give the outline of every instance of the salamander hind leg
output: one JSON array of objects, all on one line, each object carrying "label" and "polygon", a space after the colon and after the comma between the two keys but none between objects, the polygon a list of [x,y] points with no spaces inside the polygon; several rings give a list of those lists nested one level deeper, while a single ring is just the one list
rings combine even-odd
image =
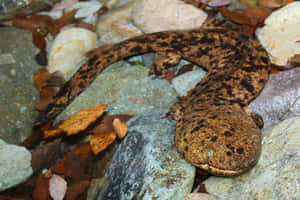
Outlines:
[{"label": "salamander hind leg", "polygon": [[262,116],[261,116],[254,111],[247,107],[244,107],[245,112],[251,117],[257,126],[261,129],[263,128],[264,124],[264,122]]},{"label": "salamander hind leg", "polygon": [[152,64],[151,68],[149,72],[149,75],[154,75],[154,78],[171,78],[175,76],[173,72],[168,69],[169,68],[178,64],[181,58],[181,56],[173,52],[159,52],[158,55],[154,61],[153,66]]}]

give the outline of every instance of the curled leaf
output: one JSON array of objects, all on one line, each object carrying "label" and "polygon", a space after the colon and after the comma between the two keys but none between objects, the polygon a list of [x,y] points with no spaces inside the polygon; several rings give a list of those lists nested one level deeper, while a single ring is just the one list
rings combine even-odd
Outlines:
[{"label": "curled leaf", "polygon": [[127,131],[128,128],[126,124],[120,121],[121,120],[117,118],[115,119],[114,119],[113,123],[114,129],[119,139],[121,139],[126,135]]},{"label": "curled leaf", "polygon": [[116,140],[116,133],[114,132],[107,132],[103,133],[97,133],[92,136],[90,140],[90,144],[93,152],[95,154],[97,154],[107,148],[108,144],[109,145]]},{"label": "curled leaf", "polygon": [[249,25],[251,26],[253,25],[250,19],[246,16],[242,14],[237,12],[233,12],[229,10],[225,7],[220,7],[219,9],[222,15],[229,20],[239,24]]}]

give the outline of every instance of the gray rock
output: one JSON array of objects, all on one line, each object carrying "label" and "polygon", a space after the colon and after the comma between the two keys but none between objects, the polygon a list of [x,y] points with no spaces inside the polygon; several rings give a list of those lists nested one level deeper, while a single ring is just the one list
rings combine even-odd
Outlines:
[{"label": "gray rock", "polygon": [[134,115],[148,111],[167,109],[176,101],[176,92],[171,87],[169,83],[165,80],[152,80],[148,75],[149,69],[139,66],[131,66],[128,64],[123,64],[122,68],[116,67],[112,69],[110,67],[96,78],[94,82],[80,95],[73,102],[62,114],[58,119],[67,118],[67,115],[73,114],[82,109],[98,104],[109,104],[107,111],[108,114],[130,114]]},{"label": "gray rock", "polygon": [[32,76],[39,67],[34,58],[38,51],[33,45],[31,32],[13,28],[1,27],[0,32],[0,89],[0,138],[9,143],[17,144],[23,141],[31,132],[31,128],[38,113],[34,111],[34,103],[39,99],[39,94],[32,81]]},{"label": "gray rock", "polygon": [[191,191],[195,174],[195,168],[185,161],[177,151],[174,142],[174,138],[175,122],[164,118],[160,118],[161,112],[155,112],[139,115],[131,119],[127,123],[129,129],[126,137],[115,152],[107,177],[107,182],[105,187],[99,194],[97,200],[118,200],[141,199],[146,200],[150,199],[165,200],[181,200],[185,195]]},{"label": "gray rock", "polygon": [[4,190],[17,185],[25,181],[30,177],[33,172],[31,166],[31,154],[26,148],[13,145],[5,143],[4,141],[0,139],[0,191],[4,191]]},{"label": "gray rock", "polygon": [[274,200],[293,199],[300,199],[300,142],[300,118],[292,118],[284,121],[274,127],[269,129],[263,133],[263,140],[262,153],[258,162],[250,171],[238,177],[232,178],[211,177],[207,180],[204,183],[208,192],[214,196],[219,200],[226,200],[237,199],[250,200],[254,199],[261,200],[270,199]]},{"label": "gray rock", "polygon": [[187,72],[177,77],[176,77],[172,80],[172,84],[177,93],[181,96],[186,96],[188,91],[196,86],[197,83],[201,81],[201,79],[205,76],[206,72],[202,69],[197,69],[199,70],[195,70],[188,72]]},{"label": "gray rock", "polygon": [[265,129],[275,125],[276,124],[285,119],[291,118],[299,115],[300,111],[300,99],[299,101],[300,93],[300,68],[296,68],[294,69],[274,74],[272,74],[264,89],[261,93],[248,107],[253,110],[262,116],[264,120],[265,125],[264,126]]}]

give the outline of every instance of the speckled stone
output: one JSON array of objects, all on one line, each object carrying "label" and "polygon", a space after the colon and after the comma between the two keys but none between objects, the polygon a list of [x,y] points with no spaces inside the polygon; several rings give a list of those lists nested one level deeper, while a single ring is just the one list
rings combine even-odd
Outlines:
[{"label": "speckled stone", "polygon": [[250,199],[263,200],[270,199],[274,200],[293,199],[300,199],[300,119],[299,117],[297,118],[289,119],[282,122],[274,127],[263,132],[263,140],[262,153],[258,162],[250,171],[238,177],[232,178],[211,177],[207,180],[204,183],[208,192],[219,200],[244,199]]},{"label": "speckled stone", "polygon": [[185,196],[183,200],[216,200],[216,199],[208,194],[204,193],[190,193],[192,194],[187,194],[189,195]]},{"label": "speckled stone", "polygon": [[177,151],[174,142],[175,122],[159,116],[163,113],[158,111],[139,115],[131,119],[127,123],[128,127],[128,133],[114,154],[113,160],[107,175],[107,182],[104,188],[99,194],[97,200],[131,200],[135,199],[146,200],[150,199],[163,200],[180,200],[191,191],[195,174],[195,168],[185,161]]},{"label": "speckled stone", "polygon": [[167,109],[176,101],[177,94],[166,80],[153,80],[148,75],[149,68],[138,66],[132,66],[125,64],[121,67],[116,66],[113,68],[110,67],[98,76],[93,83],[68,106],[58,118],[59,119],[68,117],[66,115],[74,114],[80,110],[87,108],[97,104],[110,104],[107,110],[107,114],[129,114],[134,115],[145,112],[154,110]]},{"label": "speckled stone", "polygon": [[38,91],[34,86],[32,79],[32,76],[40,66],[35,61],[34,56],[38,53],[38,49],[32,44],[32,35],[30,31],[26,31],[9,27],[1,27],[0,30],[0,106],[0,138],[9,143],[17,144],[23,141],[31,132],[33,123],[38,113],[35,112],[34,105],[39,99],[39,95]]},{"label": "speckled stone", "polygon": [[0,191],[3,191],[7,189],[17,185],[27,180],[27,179],[33,172],[32,168],[31,167],[31,154],[26,148],[13,145],[5,143],[4,141],[0,139]]}]

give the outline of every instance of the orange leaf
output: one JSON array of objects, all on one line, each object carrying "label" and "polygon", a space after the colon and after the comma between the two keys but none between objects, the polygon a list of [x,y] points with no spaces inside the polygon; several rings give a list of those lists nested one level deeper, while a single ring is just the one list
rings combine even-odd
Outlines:
[{"label": "orange leaf", "polygon": [[116,133],[114,132],[108,132],[104,133],[97,133],[93,135],[92,136],[90,140],[90,145],[94,154],[97,154],[107,148],[107,146],[111,144],[111,143],[115,141],[116,137]]},{"label": "orange leaf", "polygon": [[220,7],[219,9],[222,15],[229,20],[239,24],[250,25],[252,26],[253,25],[250,19],[246,16],[242,14],[235,12],[230,11],[225,7]]},{"label": "orange leaf", "polygon": [[30,30],[34,30],[34,29],[38,28],[38,24],[32,20],[28,18],[24,17],[16,16],[12,18],[12,25],[18,28]]},{"label": "orange leaf", "polygon": [[47,85],[47,81],[51,78],[51,73],[48,72],[47,68],[43,67],[36,71],[33,77],[33,80],[35,85],[37,89],[41,92],[43,88]]},{"label": "orange leaf", "polygon": [[81,110],[74,115],[70,116],[69,119],[63,121],[56,125],[53,129],[49,129],[43,130],[44,136],[46,138],[55,136],[60,133],[62,132],[66,132],[67,136],[74,135],[86,129],[90,124],[94,122],[103,114],[106,109],[108,105],[106,104],[102,104],[104,105],[98,105],[91,107],[90,108]]},{"label": "orange leaf", "polygon": [[119,138],[120,139],[121,139],[126,135],[128,128],[126,124],[120,121],[120,119],[116,118],[115,120],[114,118],[113,125],[116,133]]},{"label": "orange leaf", "polygon": [[70,135],[78,134],[77,133],[84,130],[92,123],[96,121],[104,112],[108,106],[107,104],[102,104],[104,105],[98,105],[91,107],[87,109],[81,110],[74,115],[72,116],[67,120],[63,121],[62,124],[59,125],[59,128],[63,130],[67,133],[68,137]]}]

